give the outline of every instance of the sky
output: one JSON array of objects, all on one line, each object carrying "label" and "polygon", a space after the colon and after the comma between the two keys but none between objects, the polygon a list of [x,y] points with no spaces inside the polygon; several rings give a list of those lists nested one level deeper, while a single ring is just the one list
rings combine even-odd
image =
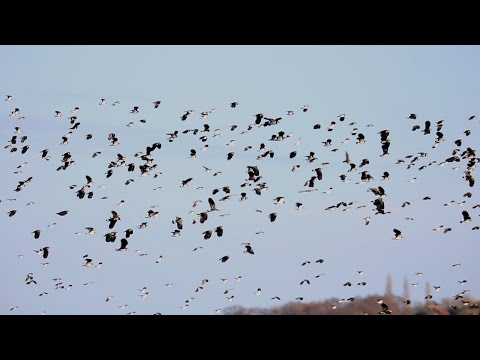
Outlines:
[{"label": "sky", "polygon": [[[452,296],[467,288],[473,296],[480,296],[479,266],[476,255],[480,249],[479,231],[471,229],[479,223],[479,197],[463,178],[467,160],[438,167],[457,147],[453,141],[462,138],[461,152],[467,148],[477,149],[479,119],[467,120],[478,113],[480,47],[476,46],[97,46],[0,46],[0,131],[3,148],[14,135],[28,137],[24,144],[13,145],[19,149],[28,143],[27,153],[0,151],[0,226],[3,235],[0,244],[0,314],[213,314],[232,305],[268,307],[287,303],[300,296],[309,301],[384,293],[387,275],[392,277],[395,294],[402,295],[404,279],[410,284],[411,300],[423,301],[428,284],[442,287],[433,300]],[[139,165],[145,163],[134,155],[157,141],[163,146],[152,154],[157,167],[146,177],[140,177]],[[253,190],[256,184],[244,187],[247,165],[257,165],[268,190],[257,196]],[[371,162],[365,168],[375,179],[370,183],[359,183],[362,169],[347,173],[345,150],[357,167],[365,157]],[[384,187],[386,215],[375,215],[370,187]],[[119,233],[115,243],[106,243],[102,236],[110,231],[107,220],[114,209],[122,219],[114,226]],[[133,173],[125,167],[115,168],[112,178],[104,175],[119,153],[137,165]],[[278,125],[248,129],[259,112],[270,118],[282,117]],[[318,191],[300,193],[316,167],[322,167],[323,179],[314,184]],[[85,184],[86,174],[93,178],[93,199],[78,199],[74,193]],[[210,212],[206,224],[192,223],[199,213],[209,209],[207,198],[213,197],[220,212]],[[382,157],[379,131],[389,129],[390,155]],[[71,152],[76,164],[64,171],[56,171],[64,152]],[[116,251],[124,229],[135,229],[125,252]],[[61,145],[61,137],[69,132],[71,116],[76,114],[80,127],[72,132],[67,145]],[[436,122],[442,120],[445,141],[434,149]],[[225,235],[204,240],[202,232],[222,225]],[[224,191],[212,196],[213,188],[231,186],[231,200],[220,201]],[[433,124],[430,136],[411,129],[415,125],[423,126],[427,119]],[[180,237],[172,237],[176,215],[184,220]],[[261,142],[276,155],[258,160]],[[209,123],[210,133],[183,134],[184,129],[201,129]],[[283,141],[268,141],[279,130],[291,135]],[[407,165],[418,152],[428,153],[408,170]],[[331,211],[324,209],[343,201],[357,203]],[[146,219],[147,211],[158,205],[159,218]],[[48,260],[33,251],[50,245]],[[366,137],[366,144],[356,144],[355,128]],[[103,267],[85,267],[84,254]],[[107,134],[116,133],[120,144],[111,147]],[[243,242],[250,242],[256,254],[244,254]],[[468,211],[474,221],[461,224],[463,209]],[[309,164],[304,157],[313,150],[319,160]],[[18,183],[33,177],[21,192],[14,191]],[[405,239],[393,240],[393,228],[400,229]],[[37,284],[25,285],[26,274],[32,273]],[[446,234],[432,229],[441,225],[453,228]],[[179,130],[179,137],[170,143],[167,133]],[[49,148],[50,161],[41,158],[40,150]],[[188,110],[196,110],[185,122],[179,118]],[[65,289],[55,289],[55,278],[61,278]],[[85,235],[85,227],[95,227],[96,235]],[[285,197],[285,205],[273,204],[277,196]],[[380,181],[383,171],[390,172],[390,181]],[[277,220],[271,224],[267,214],[277,212]],[[31,231],[42,229],[40,239],[34,239]],[[187,187],[179,187],[182,180],[193,177]],[[18,117],[9,116],[15,107],[21,109]],[[190,149],[197,149],[197,158],[189,158]],[[141,298],[141,288],[148,288],[148,297]],[[295,210],[296,201],[304,204],[304,210]],[[334,131],[326,131],[332,121],[337,122]],[[247,193],[247,201],[239,201],[241,191]],[[63,210],[70,210],[64,218],[55,214]],[[340,182],[340,174],[347,174],[348,182]],[[231,258],[223,264],[219,259],[227,254]],[[310,279],[311,285],[299,285],[303,279]],[[152,106],[155,100],[162,100],[157,110]],[[18,210],[12,218],[6,214],[12,209]],[[63,117],[55,118],[54,111],[62,111]],[[344,123],[339,121],[338,114],[346,114]],[[203,134],[209,137],[205,143],[198,140]],[[331,138],[331,148],[321,144]],[[297,172],[290,171],[295,164],[301,165]],[[299,153],[291,160],[288,155],[291,151]],[[147,229],[136,228],[147,220]],[[203,111],[210,112],[206,119],[200,118]],[[22,129],[22,134],[14,134],[16,126]],[[139,114],[129,113],[137,105]],[[362,218],[372,217],[368,226]],[[192,209],[194,200],[203,201]],[[228,152],[236,154],[227,162]],[[462,197],[471,190],[472,198]],[[412,112],[418,119],[407,119]],[[443,206],[454,199],[455,205]],[[400,206],[407,200],[412,206]],[[307,113],[300,109],[309,104]],[[350,280],[352,287],[342,286]]]}]

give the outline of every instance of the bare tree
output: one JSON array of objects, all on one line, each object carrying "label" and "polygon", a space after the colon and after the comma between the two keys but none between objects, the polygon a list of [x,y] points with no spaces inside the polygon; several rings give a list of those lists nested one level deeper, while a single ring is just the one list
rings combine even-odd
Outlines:
[{"label": "bare tree", "polygon": [[[379,314],[379,306],[377,300],[383,296],[379,294],[374,294],[364,297],[357,297],[353,300],[339,303],[338,298],[332,298],[310,302],[304,302],[292,301],[269,308],[262,308],[258,307],[246,308],[236,305],[224,309],[223,314],[228,315],[336,315],[361,315],[368,314],[375,315]],[[387,303],[392,314],[399,315],[405,314],[428,315],[456,315],[479,314],[479,302],[475,298],[466,296],[462,299],[453,301],[452,299],[440,299],[424,304],[420,303],[412,304],[406,308],[402,307],[404,299],[391,295],[392,297],[387,301],[388,291],[384,296],[385,303]]]},{"label": "bare tree", "polygon": [[410,299],[411,295],[410,290],[410,286],[409,284],[407,275],[404,276],[403,285],[403,300],[412,300]]},{"label": "bare tree", "polygon": [[390,301],[392,300],[394,296],[393,289],[393,282],[390,272],[387,276],[386,283],[385,295],[386,301]]},{"label": "bare tree", "polygon": [[407,275],[404,276],[403,285],[403,300],[404,308],[403,310],[405,314],[412,314],[411,305],[411,296],[410,287]]},{"label": "bare tree", "polygon": [[425,301],[427,305],[430,301],[432,297],[432,295],[431,286],[429,281],[427,281],[425,285]]}]

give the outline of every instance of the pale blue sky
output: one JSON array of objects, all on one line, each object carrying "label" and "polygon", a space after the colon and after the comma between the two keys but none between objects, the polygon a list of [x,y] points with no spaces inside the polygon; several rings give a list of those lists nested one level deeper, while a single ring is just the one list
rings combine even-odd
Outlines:
[{"label": "pale blue sky", "polygon": [[[230,305],[269,306],[280,303],[269,298],[279,295],[283,303],[302,295],[306,301],[383,293],[388,272],[393,276],[395,292],[401,295],[404,275],[419,287],[410,289],[414,300],[424,299],[426,282],[443,286],[434,298],[449,297],[466,288],[480,295],[478,253],[480,232],[470,230],[478,221],[479,209],[471,209],[480,199],[462,178],[466,161],[418,171],[420,166],[449,157],[457,139],[463,138],[462,151],[468,146],[478,148],[479,119],[468,121],[468,116],[478,114],[480,48],[476,46],[0,46],[0,132],[3,146],[7,146],[16,125],[21,127],[31,149],[24,155],[1,150],[0,224],[3,234],[0,244],[1,294],[0,313],[41,314],[123,314],[133,310],[138,314],[211,314]],[[203,201],[194,211],[206,210],[211,189],[229,184],[234,194],[241,193],[247,165],[258,165],[270,189],[259,197],[247,187],[248,201],[219,202],[219,194],[214,196],[224,218],[213,212],[206,224],[192,224],[191,205],[196,198]],[[119,245],[104,242],[110,210],[117,210],[122,219],[115,229],[135,228],[126,253],[114,252]],[[163,146],[153,154],[161,176],[138,178],[141,161],[132,155],[158,140]],[[366,169],[376,178],[373,183],[359,185],[360,171],[348,174],[343,152],[347,150],[358,167],[362,158],[371,160]],[[200,135],[182,134],[170,144],[165,133],[203,127],[204,122],[210,124],[209,151],[201,152]],[[387,190],[386,209],[393,214],[373,216],[369,187],[381,185]],[[135,173],[127,173],[126,168],[115,169],[111,179],[104,179],[107,166],[119,152],[138,165]],[[269,117],[284,117],[278,126],[255,129],[241,136],[257,112]],[[94,179],[94,200],[78,200],[68,185],[82,185],[87,174]],[[306,181],[323,161],[324,180],[315,184],[319,192],[298,194]],[[62,135],[68,132],[70,111],[77,105],[82,110],[77,114],[80,124],[67,145],[60,145]],[[413,168],[394,164],[396,160],[423,150],[429,154]],[[356,200],[367,208],[330,212],[323,209],[340,201]],[[390,157],[381,157],[379,130],[390,129]],[[70,151],[78,164],[62,172],[55,172],[65,151]],[[444,120],[445,143],[432,150],[437,120]],[[223,224],[225,236],[204,241],[201,232]],[[356,145],[348,124],[355,121],[368,143]],[[43,246],[52,246],[47,269],[39,265],[44,260],[32,251]],[[180,238],[171,238],[174,216],[182,216],[185,225]],[[425,119],[432,122],[432,134],[428,136],[410,130],[415,123],[423,126]],[[256,160],[261,142],[275,151],[275,158]],[[295,133],[291,139],[273,143],[267,140],[281,130]],[[99,269],[82,267],[84,253],[105,265]],[[144,219],[153,204],[159,204],[160,218]],[[61,277],[71,290],[54,290],[54,277]],[[23,192],[13,192],[18,181],[34,177]],[[116,132],[121,145],[110,148],[107,133]],[[96,236],[73,235],[88,226],[96,227]],[[468,210],[474,222],[459,224],[462,209]],[[303,156],[314,150],[320,160],[309,165]],[[39,151],[49,147],[52,158],[48,163],[40,158]],[[25,275],[32,271],[39,285],[25,285]],[[242,253],[244,241],[253,243],[254,256]],[[406,239],[393,242],[393,228],[401,229]],[[431,229],[442,224],[454,230],[445,235]],[[182,123],[179,117],[189,108],[198,111]],[[233,287],[234,302],[227,301],[222,291]],[[465,207],[442,205],[449,200],[466,201]],[[345,282],[367,281],[367,286],[342,287]],[[7,116],[17,106],[26,120]],[[140,299],[138,288],[148,286],[150,297]],[[188,188],[179,188],[181,179],[194,177]],[[200,112],[216,108],[206,121],[200,119]],[[278,220],[271,225],[266,214],[278,211]],[[286,205],[273,205],[275,196],[285,196]],[[203,172],[203,165],[223,173],[218,176]],[[392,174],[389,183],[379,181],[384,170]],[[62,219],[54,213],[68,208],[72,212]],[[180,308],[189,297],[196,297],[186,311]],[[338,176],[346,172],[353,181],[341,183]],[[302,213],[293,209],[297,200],[306,205]],[[204,278],[210,279],[201,292],[194,291]],[[196,159],[187,158],[192,147],[199,151]],[[13,173],[23,161],[29,161],[20,174]],[[37,228],[43,231],[38,241],[30,233]],[[326,130],[332,120],[338,123],[333,133]],[[332,138],[333,146],[327,149],[320,142]],[[142,221],[149,221],[148,229],[135,229]],[[227,163],[225,154],[235,150],[236,156]],[[5,213],[13,208],[19,212],[11,219]],[[53,118],[55,109],[64,112],[63,118]],[[289,171],[294,164],[302,164],[298,173]],[[411,112],[418,114],[417,122],[406,118]],[[138,115],[128,113],[135,105],[141,109]],[[372,216],[371,225],[364,226],[364,216]],[[288,153],[296,149],[298,158],[288,159]],[[339,122],[337,115],[347,113],[346,122]],[[223,264],[217,259],[230,254],[230,260]],[[215,128],[221,128],[221,137],[212,137]],[[311,108],[304,114],[299,108],[307,103]],[[298,284],[305,278],[312,280],[310,286]],[[470,200],[462,197],[467,190],[474,194]],[[400,208],[403,201],[411,201],[412,207]],[[90,158],[94,151],[103,151],[99,158]],[[228,107],[231,101],[239,101],[237,109]],[[134,250],[145,251],[148,255],[140,258]],[[165,257],[161,264],[154,263],[159,254]],[[7,94],[15,96],[12,102],[3,101]],[[101,98],[107,99],[107,106],[98,106]],[[462,134],[467,128],[473,132],[468,138]],[[233,133],[228,127],[234,123],[239,126]],[[128,186],[123,185],[130,177],[136,181]],[[295,110],[295,116],[286,116],[286,110]],[[87,133],[95,135],[91,141],[84,140]],[[225,146],[232,139],[237,140],[234,147]],[[55,221],[58,225],[50,230],[46,225]],[[151,102],[163,100],[156,110]],[[313,131],[315,123],[321,123],[322,129]],[[115,205],[123,199],[126,205],[120,208]],[[259,297],[254,294],[259,286],[263,291]],[[456,281],[469,280],[463,288]],[[131,128],[124,126],[132,120],[136,124]],[[339,143],[346,137],[352,140],[347,144]],[[204,250],[193,252],[195,246],[203,246]],[[321,193],[332,186],[332,194]],[[323,265],[313,262],[324,257]],[[361,278],[355,270],[365,270]],[[300,266],[307,259],[313,264]],[[300,136],[302,144],[293,146]],[[416,183],[405,182],[415,176]],[[116,307],[128,303],[126,310]],[[244,153],[247,144],[254,148]],[[420,200],[429,194],[431,201]],[[18,304],[15,313],[8,310]],[[118,99],[120,106],[110,106]],[[226,285],[218,278],[228,278]]]}]

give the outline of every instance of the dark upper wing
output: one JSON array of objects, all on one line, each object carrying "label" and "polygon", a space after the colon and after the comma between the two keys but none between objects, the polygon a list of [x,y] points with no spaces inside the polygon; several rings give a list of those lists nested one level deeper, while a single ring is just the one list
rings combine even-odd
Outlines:
[{"label": "dark upper wing", "polygon": [[214,210],[216,208],[214,200],[212,198],[208,198],[208,200],[211,210]]}]

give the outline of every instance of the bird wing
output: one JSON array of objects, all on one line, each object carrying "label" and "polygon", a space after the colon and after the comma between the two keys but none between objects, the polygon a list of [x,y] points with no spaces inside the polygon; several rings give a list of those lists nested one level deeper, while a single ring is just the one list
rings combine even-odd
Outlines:
[{"label": "bird wing", "polygon": [[208,198],[208,200],[211,210],[214,210],[216,208],[214,200],[212,198]]}]

